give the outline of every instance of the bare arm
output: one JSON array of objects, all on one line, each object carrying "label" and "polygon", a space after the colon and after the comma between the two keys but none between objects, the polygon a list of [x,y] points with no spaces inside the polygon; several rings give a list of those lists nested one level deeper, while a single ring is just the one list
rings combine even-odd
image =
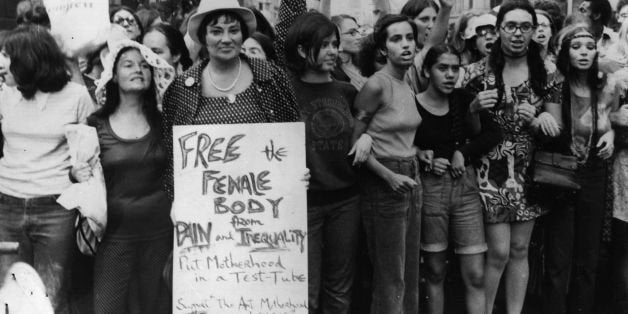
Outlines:
[{"label": "bare arm", "polygon": [[428,39],[423,49],[428,49],[433,46],[445,42],[448,31],[450,14],[453,6],[453,0],[440,0],[441,6],[434,25],[434,28],[430,34]]}]

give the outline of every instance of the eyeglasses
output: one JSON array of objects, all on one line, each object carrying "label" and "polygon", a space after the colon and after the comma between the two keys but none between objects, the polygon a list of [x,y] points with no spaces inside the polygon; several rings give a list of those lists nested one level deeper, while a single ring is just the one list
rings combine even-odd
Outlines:
[{"label": "eyeglasses", "polygon": [[123,25],[123,22],[125,22],[129,25],[132,26],[136,25],[136,22],[134,18],[128,18],[118,17],[113,20],[113,23],[120,25]]},{"label": "eyeglasses", "polygon": [[487,26],[477,27],[476,30],[476,35],[479,37],[484,37],[488,35],[489,34],[494,35],[492,36],[496,35],[496,30],[494,26],[490,25],[485,25]]},{"label": "eyeglasses", "polygon": [[502,30],[509,34],[513,34],[515,33],[517,29],[521,31],[521,33],[525,34],[530,32],[535,29],[535,26],[531,23],[526,23],[528,22],[520,24],[512,23],[508,23],[501,27]]},{"label": "eyeglasses", "polygon": [[355,29],[351,29],[348,31],[340,34],[343,35],[347,35],[347,34],[353,37],[355,37],[362,34],[361,33],[359,30]]}]

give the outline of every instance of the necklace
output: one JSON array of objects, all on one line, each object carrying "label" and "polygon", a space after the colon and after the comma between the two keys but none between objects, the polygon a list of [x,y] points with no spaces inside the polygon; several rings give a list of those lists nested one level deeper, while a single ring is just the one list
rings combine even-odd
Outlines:
[{"label": "necklace", "polygon": [[[232,84],[224,88],[219,87],[213,80],[211,76],[211,70],[208,69],[208,75],[209,83],[217,90],[221,92],[225,93],[233,89],[237,83],[240,77],[241,73],[241,60],[242,59],[238,58],[239,63],[238,64],[238,72]],[[236,98],[236,95],[228,92],[227,97],[230,103],[234,103]]]}]

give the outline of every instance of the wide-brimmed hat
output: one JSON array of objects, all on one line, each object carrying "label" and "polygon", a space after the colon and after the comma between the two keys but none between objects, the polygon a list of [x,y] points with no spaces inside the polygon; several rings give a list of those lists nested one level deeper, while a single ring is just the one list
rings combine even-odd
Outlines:
[{"label": "wide-brimmed hat", "polygon": [[257,25],[255,17],[252,11],[246,8],[240,6],[237,0],[201,0],[197,12],[190,19],[188,23],[188,34],[197,43],[202,44],[197,35],[198,30],[204,17],[210,13],[217,12],[231,12],[240,16],[245,23],[249,34],[255,32]]},{"label": "wide-brimmed hat", "polygon": [[463,34],[464,39],[468,39],[472,38],[477,35],[477,28],[484,26],[491,26],[496,27],[496,17],[492,14],[486,13],[479,16],[475,16],[469,19],[467,26]]},{"label": "wide-brimmed hat", "polygon": [[99,80],[97,82],[97,87],[95,93],[99,105],[103,105],[106,98],[105,90],[106,84],[113,78],[115,70],[114,65],[115,60],[120,53],[124,48],[131,47],[137,49],[148,64],[153,68],[153,72],[152,76],[155,83],[156,96],[158,104],[161,104],[162,97],[168,87],[175,77],[175,72],[173,67],[166,61],[153,52],[147,47],[137,42],[127,39],[108,42],[109,53],[102,62],[104,69]]}]

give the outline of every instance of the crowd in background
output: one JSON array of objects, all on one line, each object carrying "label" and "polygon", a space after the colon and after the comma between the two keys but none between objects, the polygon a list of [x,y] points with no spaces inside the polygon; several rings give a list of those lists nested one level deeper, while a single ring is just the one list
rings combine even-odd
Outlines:
[{"label": "crowd in background", "polygon": [[[368,32],[350,15],[327,16],[307,8],[304,0],[281,0],[278,23],[272,26],[258,9],[241,7],[236,0],[203,0],[195,7],[186,1],[166,15],[160,7],[111,7],[112,32],[107,41],[76,56],[65,55],[52,34],[45,6],[26,0],[19,3],[16,29],[0,32],[0,240],[20,243],[19,255],[0,255],[0,279],[15,261],[26,261],[38,271],[56,313],[171,313],[171,261],[173,228],[170,213],[175,187],[173,183],[172,129],[174,125],[305,122],[306,132],[308,247],[308,313],[392,313],[447,313],[446,283],[451,273],[459,273],[465,313],[522,313],[533,265],[542,265],[540,313],[595,313],[605,212],[612,211],[611,283],[612,313],[628,313],[628,3],[622,0],[613,9],[607,0],[583,0],[576,14],[565,16],[554,0],[508,0],[490,11],[467,11],[450,24],[453,0],[409,0],[400,11],[382,15]],[[64,209],[55,199],[73,184],[90,180],[97,168],[93,162],[71,164],[64,125],[85,124],[96,129],[107,194],[107,227],[92,259],[77,252],[74,229],[78,211]],[[529,254],[536,221],[542,218],[545,233],[543,254]]]}]

